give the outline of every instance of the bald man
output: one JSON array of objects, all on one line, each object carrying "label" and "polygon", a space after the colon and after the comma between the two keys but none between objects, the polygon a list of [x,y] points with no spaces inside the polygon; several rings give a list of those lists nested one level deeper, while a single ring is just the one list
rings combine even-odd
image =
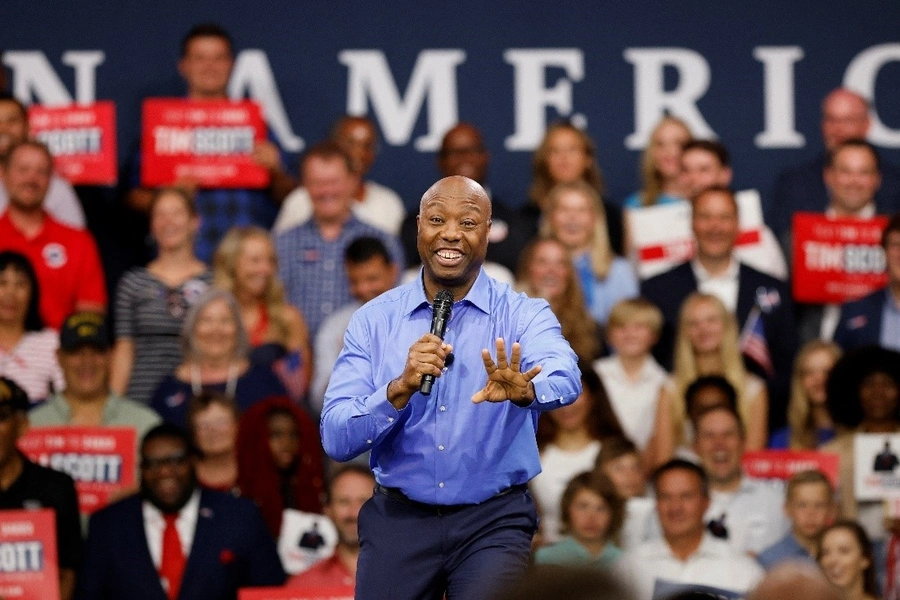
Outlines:
[{"label": "bald man", "polygon": [[[777,178],[768,206],[767,222],[780,239],[790,230],[793,213],[798,211],[823,212],[829,207],[829,195],[826,189],[824,174],[826,169],[828,153],[846,141],[856,139],[865,139],[870,125],[868,101],[858,94],[845,88],[837,88],[827,95],[822,104],[821,132],[824,146],[823,151],[811,161],[785,170]],[[900,210],[900,167],[882,162],[881,167],[882,178],[881,187],[875,197],[877,212],[881,214],[891,214]]]},{"label": "bald man", "polygon": [[[326,393],[321,424],[323,446],[331,458],[343,462],[371,449],[371,463],[377,482],[375,493],[359,514],[360,555],[357,574],[356,599],[409,598],[489,599],[496,590],[515,584],[525,572],[537,521],[535,507],[525,485],[541,470],[534,436],[539,413],[572,403],[581,391],[577,358],[561,334],[559,323],[544,300],[530,299],[486,276],[483,269],[491,224],[491,203],[482,186],[470,179],[456,175],[440,180],[424,194],[419,209],[417,247],[423,266],[416,280],[378,296],[354,314]],[[428,332],[432,321],[432,301],[440,289],[450,291],[454,301],[443,339]],[[435,377],[429,396],[419,391],[425,374]]]}]

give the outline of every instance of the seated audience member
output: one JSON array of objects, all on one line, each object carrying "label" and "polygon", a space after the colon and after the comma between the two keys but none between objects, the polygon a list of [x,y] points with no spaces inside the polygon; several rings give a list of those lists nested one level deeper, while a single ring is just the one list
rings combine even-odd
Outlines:
[{"label": "seated audience member", "polygon": [[[436,158],[437,168],[441,177],[464,176],[477,182],[483,187],[491,199],[492,209],[486,264],[500,265],[511,273],[516,271],[525,244],[536,232],[534,225],[500,199],[492,191],[487,180],[490,155],[486,148],[482,134],[474,125],[467,123],[458,123],[445,134]],[[408,213],[402,224],[400,236],[407,262],[407,267],[416,267],[421,263],[416,244],[418,210]]]},{"label": "seated audience member", "polygon": [[277,235],[274,241],[279,261],[279,274],[284,286],[288,301],[302,311],[313,339],[325,317],[353,300],[346,275],[339,269],[346,247],[355,239],[365,236],[380,238],[390,252],[394,263],[403,264],[402,251],[397,240],[379,229],[362,221],[352,213],[353,194],[358,184],[358,177],[353,171],[352,160],[342,148],[333,142],[323,142],[312,147],[304,156],[301,167],[303,182],[310,196],[312,205],[311,218]]},{"label": "seated audience member", "polygon": [[9,206],[0,218],[0,249],[17,251],[28,257],[36,273],[40,291],[40,313],[46,325],[57,330],[65,318],[74,311],[83,310],[105,311],[107,301],[103,270],[95,242],[88,232],[70,227],[57,221],[44,210],[52,172],[52,157],[45,144],[27,140],[11,148],[3,169],[5,185],[9,196]]},{"label": "seated audience member", "polygon": [[584,472],[574,477],[567,485],[560,501],[561,531],[565,536],[552,546],[545,546],[535,551],[534,564],[561,564],[582,565],[603,568],[611,567],[623,553],[618,545],[619,534],[625,517],[624,502],[609,479],[600,473]]},{"label": "seated audience member", "polygon": [[779,392],[786,387],[794,352],[794,326],[790,292],[782,282],[740,262],[734,253],[738,232],[737,204],[732,191],[714,188],[703,192],[693,200],[692,226],[698,251],[693,259],[645,281],[642,286],[642,294],[659,307],[664,315],[663,329],[655,350],[656,357],[664,367],[670,367],[674,343],[675,326],[683,303],[691,293],[698,291],[714,295],[720,299],[728,311],[736,316],[738,327],[745,326],[752,311],[759,310],[774,373],[774,389]]},{"label": "seated audience member", "polygon": [[379,238],[361,237],[353,241],[347,248],[344,254],[344,266],[354,301],[333,313],[325,319],[316,336],[314,347],[315,353],[314,376],[310,391],[309,405],[315,415],[320,414],[330,376],[342,348],[344,335],[353,313],[364,304],[392,288],[397,281],[398,271],[397,265],[393,263],[386,247]]},{"label": "seated audience member", "polygon": [[589,362],[599,355],[601,349],[599,329],[585,306],[585,299],[568,250],[561,242],[553,238],[539,237],[528,243],[522,253],[517,274],[517,287],[530,297],[546,299],[560,323],[563,336],[581,361]]},{"label": "seated audience member", "polygon": [[285,301],[284,289],[278,277],[277,256],[268,232],[258,227],[248,226],[233,228],[226,233],[215,253],[213,262],[216,287],[230,292],[239,303],[244,328],[251,348],[249,356],[250,363],[271,369],[278,375],[292,399],[298,403],[305,401],[312,370],[311,341],[304,317],[299,311]]},{"label": "seated audience member", "polygon": [[765,448],[767,438],[768,396],[765,384],[761,379],[746,370],[739,354],[737,324],[734,317],[716,296],[694,292],[687,298],[682,306],[675,348],[675,362],[671,378],[664,384],[659,397],[653,434],[646,455],[651,458],[651,464],[660,464],[672,457],[677,449],[683,446],[690,446],[692,439],[688,423],[688,414],[685,396],[687,388],[698,376],[721,375],[732,385],[737,396],[737,407],[743,422],[747,424],[746,446],[750,451]]},{"label": "seated audience member", "polygon": [[609,478],[619,495],[625,502],[625,517],[620,537],[622,549],[628,550],[649,539],[657,527],[653,500],[647,494],[646,478],[639,450],[632,441],[624,437],[606,438],[597,457],[594,469]]},{"label": "seated audience member", "polygon": [[126,272],[119,281],[115,301],[115,340],[111,386],[117,393],[124,394],[135,401],[147,404],[160,381],[183,360],[178,337],[187,310],[210,285],[212,277],[206,264],[194,255],[194,243],[199,224],[199,218],[192,198],[183,189],[163,188],[156,192],[149,206],[150,233],[156,245],[158,256],[145,267],[136,267]]},{"label": "seated audience member", "polygon": [[[825,170],[828,152],[847,140],[856,139],[866,139],[870,124],[868,101],[857,93],[845,88],[837,88],[828,94],[822,104],[821,130],[824,148],[813,160],[785,170],[778,176],[769,204],[771,214],[767,220],[777,232],[790,230],[792,215],[797,211],[820,212],[825,211],[828,201],[828,196],[823,175]],[[894,165],[882,164],[882,185],[875,198],[879,213],[890,213],[900,210],[900,170]]]},{"label": "seated audience member", "polygon": [[106,318],[99,313],[81,312],[72,315],[63,322],[60,332],[60,346],[57,354],[64,378],[64,384],[61,390],[31,412],[29,418],[33,427],[66,425],[96,427],[133,427],[139,441],[145,433],[160,422],[160,417],[144,405],[132,401],[113,392],[109,384],[112,360]]},{"label": "seated audience member", "polygon": [[[80,202],[72,186],[54,171],[51,176],[44,205],[45,210],[60,223],[82,230],[87,222]],[[8,159],[11,148],[29,139],[29,126],[26,107],[17,99],[0,89],[0,164]],[[0,213],[6,210],[9,200],[7,190],[0,176]]]},{"label": "seated audience member", "polygon": [[842,520],[827,527],[821,534],[816,558],[829,582],[842,592],[842,597],[848,600],[877,600],[881,598],[876,581],[876,566],[871,543],[863,527],[854,521]]},{"label": "seated audience member", "polygon": [[784,510],[791,524],[791,530],[779,541],[756,555],[758,562],[768,571],[786,561],[814,561],[819,537],[822,532],[834,518],[835,512],[834,491],[827,477],[818,470],[800,472],[791,477],[786,486]]},{"label": "seated audience member", "polygon": [[865,347],[846,353],[832,368],[827,385],[827,400],[829,411],[840,433],[835,439],[822,446],[822,451],[838,453],[840,469],[838,488],[839,509],[842,518],[856,520],[864,527],[870,539],[877,542],[887,538],[883,517],[883,503],[879,501],[857,501],[854,494],[854,472],[855,468],[854,437],[855,433],[900,433],[900,353],[878,347]]},{"label": "seated audience member", "polygon": [[32,404],[43,401],[55,390],[61,390],[63,386],[62,373],[55,355],[59,344],[58,333],[45,327],[39,312],[39,288],[35,272],[29,260],[22,254],[10,251],[0,251],[0,375],[10,378],[25,390]]},{"label": "seated audience member", "polygon": [[321,445],[316,427],[305,412],[285,397],[274,397],[266,399],[247,410],[241,419],[238,437],[238,484],[242,496],[253,500],[259,506],[270,534],[277,539],[280,533],[283,513],[286,509],[315,513],[321,513],[324,486]]},{"label": "seated audience member", "polygon": [[638,296],[638,280],[630,263],[624,258],[615,255],[610,244],[605,224],[606,216],[599,194],[588,184],[582,181],[556,185],[548,192],[544,211],[545,221],[541,231],[558,240],[569,250],[585,299],[585,304],[593,319],[602,326],[605,326],[611,308],[619,300]]},{"label": "seated audience member", "polygon": [[795,363],[791,383],[791,393],[787,411],[788,426],[773,433],[769,441],[769,447],[775,449],[784,449],[811,450],[831,440],[835,434],[834,422],[828,410],[826,385],[829,373],[832,368],[841,355],[841,350],[835,343],[819,340],[812,340],[804,345],[798,353]]},{"label": "seated audience member", "polygon": [[735,550],[724,540],[717,539],[707,532],[704,516],[710,503],[708,481],[704,470],[691,462],[675,459],[659,467],[652,476],[657,512],[662,532],[661,539],[649,541],[625,552],[616,568],[623,581],[630,585],[640,600],[650,600],[654,595],[654,587],[661,582],[710,586],[739,593],[747,592],[762,578],[763,572],[760,566],[748,556]]},{"label": "seated audience member", "polygon": [[26,432],[29,422],[28,416],[29,400],[24,390],[13,381],[5,377],[0,377],[0,511],[45,508],[54,509],[57,549],[57,565],[59,569],[60,595],[61,600],[71,600],[75,584],[75,576],[82,553],[82,542],[78,503],[74,483],[68,475],[39,465],[27,459],[17,448],[18,439]]},{"label": "seated audience member", "polygon": [[188,429],[192,442],[197,450],[196,471],[198,483],[203,487],[224,492],[232,492],[236,490],[238,476],[237,443],[239,413],[233,399],[221,392],[203,392],[190,400],[187,419]]},{"label": "seated audience member", "polygon": [[206,600],[234,600],[239,588],[283,585],[285,577],[276,549],[257,508],[250,501],[227,494],[198,487],[195,469],[195,451],[185,430],[165,422],[147,433],[140,446],[140,492],[98,511],[92,515],[75,597],[81,600],[117,600],[127,598],[202,598]]},{"label": "seated audience member", "polygon": [[288,579],[287,587],[299,589],[308,588],[327,588],[342,587],[352,595],[355,584],[356,567],[359,554],[358,515],[363,504],[372,496],[375,483],[374,476],[368,468],[355,464],[346,464],[338,467],[332,475],[327,490],[327,496],[323,512],[334,524],[338,533],[338,539],[333,556],[314,565],[309,569]]},{"label": "seated audience member", "polygon": [[599,378],[588,365],[581,365],[582,392],[574,403],[541,415],[538,421],[537,436],[542,471],[530,481],[530,487],[541,517],[540,532],[545,543],[553,543],[559,539],[559,502],[566,485],[576,474],[592,470],[604,439],[624,435],[611,407]]},{"label": "seated audience member", "polygon": [[624,202],[624,207],[632,209],[650,206],[683,202],[687,196],[682,177],[681,155],[683,146],[692,139],[692,134],[684,121],[672,116],[664,116],[653,130],[641,156],[640,169],[642,188],[627,197]]},{"label": "seated audience member", "polygon": [[888,285],[858,300],[842,305],[840,318],[835,332],[834,341],[846,350],[868,345],[880,345],[886,348],[900,351],[900,212],[891,218],[882,234],[881,244],[885,252]]},{"label": "seated audience member", "polygon": [[[365,178],[374,163],[378,144],[376,127],[370,118],[363,116],[344,115],[333,125],[330,139],[339,146],[350,157],[357,183],[353,193],[352,211],[362,221],[374,226],[392,236],[398,236],[406,210],[401,199],[392,189]],[[303,186],[292,192],[285,198],[273,228],[273,233],[279,234],[305,222],[312,216],[312,204],[309,191]]]},{"label": "seated audience member", "polygon": [[697,417],[695,447],[699,462],[708,475],[712,500],[704,518],[711,534],[724,540],[736,551],[755,555],[776,542],[790,529],[784,514],[785,494],[781,481],[756,479],[745,475],[741,461],[744,450],[744,430],[738,414],[732,408],[721,406],[708,409]]},{"label": "seated audience member", "polygon": [[[561,121],[549,126],[539,147],[535,150],[532,161],[532,181],[529,192],[529,202],[522,208],[522,216],[531,223],[530,230],[537,231],[542,220],[546,218],[549,190],[560,183],[586,182],[601,198],[605,195],[603,176],[597,161],[596,144],[586,132],[569,122]],[[618,254],[623,254],[623,226],[621,209],[616,205],[604,199],[602,208],[606,218],[607,239],[614,252]]]},{"label": "seated audience member", "polygon": [[[252,156],[255,162],[268,170],[270,177],[269,189],[225,188],[198,188],[198,181],[190,176],[180,178],[173,185],[188,189],[195,196],[197,209],[200,215],[200,226],[195,242],[196,255],[205,262],[209,262],[221,238],[231,227],[241,225],[257,225],[268,229],[274,221],[278,205],[297,184],[282,168],[280,152],[273,142],[265,140],[255,143]],[[206,23],[194,25],[182,40],[178,71],[186,85],[186,99],[194,101],[228,100],[227,88],[234,64],[233,42],[228,32],[216,24]],[[132,159],[131,189],[126,196],[127,203],[137,211],[146,212],[153,192],[140,186],[139,178],[140,156]]]},{"label": "seated audience member", "polygon": [[650,352],[658,337],[662,324],[662,315],[657,307],[642,297],[621,301],[612,307],[606,329],[606,337],[613,354],[593,362],[593,368],[600,376],[618,418],[627,436],[643,450],[647,445],[653,432],[653,425],[660,393],[668,375],[656,361]]},{"label": "seated audience member", "polygon": [[239,306],[231,293],[222,290],[210,289],[203,293],[186,314],[181,334],[183,362],[163,379],[152,396],[151,405],[165,421],[180,425],[186,424],[188,400],[204,391],[223,392],[234,399],[239,409],[244,411],[261,399],[274,395],[283,395],[285,390],[278,378],[269,368],[251,363],[248,358],[249,344],[241,319]]}]

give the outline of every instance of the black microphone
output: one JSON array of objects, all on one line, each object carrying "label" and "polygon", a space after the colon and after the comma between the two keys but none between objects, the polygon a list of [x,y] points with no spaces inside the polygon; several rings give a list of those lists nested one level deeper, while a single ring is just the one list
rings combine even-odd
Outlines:
[{"label": "black microphone", "polygon": [[[442,289],[436,294],[433,305],[433,316],[430,333],[443,339],[447,322],[450,318],[452,310],[453,296],[449,290]],[[435,378],[433,374],[424,374],[420,387],[420,393],[427,396],[430,395]],[[445,362],[448,366],[452,361],[449,356]]]}]

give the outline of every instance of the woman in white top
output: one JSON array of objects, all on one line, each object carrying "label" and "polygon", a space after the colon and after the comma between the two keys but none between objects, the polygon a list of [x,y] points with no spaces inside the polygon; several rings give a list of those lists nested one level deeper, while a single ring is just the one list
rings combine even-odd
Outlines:
[{"label": "woman in white top", "polygon": [[542,414],[538,424],[537,436],[542,472],[531,481],[531,490],[537,504],[541,519],[540,534],[541,543],[554,543],[560,539],[560,518],[559,511],[561,495],[569,481],[579,473],[592,470],[603,440],[611,437],[624,435],[599,378],[589,365],[581,363],[583,393],[571,405]]}]

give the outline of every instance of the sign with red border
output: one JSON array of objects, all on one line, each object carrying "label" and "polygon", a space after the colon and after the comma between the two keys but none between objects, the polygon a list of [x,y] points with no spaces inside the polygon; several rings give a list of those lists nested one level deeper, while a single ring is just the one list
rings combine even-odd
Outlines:
[{"label": "sign with red border", "polygon": [[742,458],[742,463],[745,473],[751,477],[786,480],[790,479],[796,473],[809,470],[818,470],[825,474],[835,487],[837,486],[839,469],[839,458],[838,454],[815,451],[783,450],[746,451]]},{"label": "sign with red border", "polygon": [[0,510],[0,598],[7,600],[45,600],[60,599],[55,518],[55,512],[50,508],[35,510]]}]

